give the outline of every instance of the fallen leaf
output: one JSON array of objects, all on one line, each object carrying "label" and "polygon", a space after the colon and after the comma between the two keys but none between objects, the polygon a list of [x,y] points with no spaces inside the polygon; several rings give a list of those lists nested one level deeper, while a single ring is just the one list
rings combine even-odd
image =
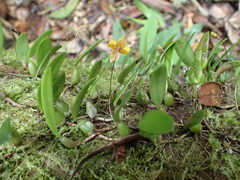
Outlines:
[{"label": "fallen leaf", "polygon": [[112,15],[113,12],[112,11],[110,7],[111,4],[105,0],[100,0],[100,2],[99,3],[101,8],[104,13],[108,15]]},{"label": "fallen leaf", "polygon": [[27,21],[23,20],[18,20],[14,22],[14,27],[17,32],[27,32],[29,27],[29,23]]},{"label": "fallen leaf", "polygon": [[171,3],[164,0],[142,0],[143,2],[153,8],[155,8],[163,12],[168,12],[173,13],[175,14],[176,12],[174,7]]},{"label": "fallen leaf", "polygon": [[126,8],[128,9],[124,9],[124,10],[119,13],[122,14],[123,14],[127,16],[135,18],[140,16],[142,13],[136,6],[131,6],[129,7]]},{"label": "fallen leaf", "polygon": [[240,33],[239,29],[234,28],[229,22],[226,22],[225,25],[225,29],[227,32],[227,36],[228,34],[229,40],[232,42],[230,43],[235,43],[240,40]]},{"label": "fallen leaf", "polygon": [[25,7],[19,7],[21,8],[17,8],[16,11],[16,18],[19,20],[26,20],[28,18],[29,14],[29,12],[27,8]]},{"label": "fallen leaf", "polygon": [[213,5],[209,8],[209,12],[211,16],[212,16],[216,19],[218,20],[221,19],[226,18],[231,15],[234,11],[233,7],[228,3],[213,3]]},{"label": "fallen leaf", "polygon": [[8,7],[5,1],[4,0],[0,0],[0,16],[4,18],[6,18],[8,13]]},{"label": "fallen leaf", "polygon": [[218,105],[222,103],[222,100],[221,93],[222,95],[221,86],[219,83],[213,82],[208,82],[200,86],[198,94],[198,98],[199,98],[201,104],[203,105],[210,106],[214,106]]},{"label": "fallen leaf", "polygon": [[229,21],[229,22],[233,27],[237,29],[238,28],[239,30],[240,26],[240,12],[238,12],[240,11],[236,12],[230,17],[228,21]]}]

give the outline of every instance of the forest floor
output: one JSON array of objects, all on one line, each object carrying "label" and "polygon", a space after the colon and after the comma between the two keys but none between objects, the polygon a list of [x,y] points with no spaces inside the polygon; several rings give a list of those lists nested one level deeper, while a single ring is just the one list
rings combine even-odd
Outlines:
[{"label": "forest floor", "polygon": [[[193,100],[182,97],[178,99],[173,107],[164,109],[174,116],[176,121],[175,129],[167,135],[163,135],[159,143],[154,144],[150,141],[140,140],[126,146],[126,155],[121,163],[114,159],[114,152],[105,153],[92,158],[86,164],[81,172],[74,177],[77,179],[108,179],[121,180],[126,179],[130,180],[163,179],[196,179],[209,180],[216,179],[220,180],[229,179],[239,179],[240,172],[239,139],[240,141],[239,124],[240,111],[234,108],[226,109],[210,108],[207,112],[207,117],[203,123],[203,129],[201,133],[195,134],[183,128],[182,122],[189,118],[189,113],[195,109]],[[87,119],[93,122],[96,128],[95,133],[100,132],[96,137],[87,141],[78,147],[73,149],[69,149],[63,146],[55,136],[49,130],[43,116],[37,107],[34,93],[35,85],[32,81],[32,79],[16,60],[13,49],[4,52],[2,64],[7,71],[0,73],[0,85],[12,100],[27,107],[17,107],[7,102],[1,101],[0,108],[0,124],[6,119],[11,117],[14,128],[16,128],[21,137],[21,141],[19,145],[7,144],[0,147],[0,179],[67,179],[79,162],[84,156],[97,148],[107,144],[113,139],[118,138],[117,130],[114,122],[110,120],[106,122],[104,119],[109,119],[106,103],[101,103],[107,101],[109,76],[102,78],[101,83],[98,83],[98,95],[92,100],[97,108],[98,112],[96,118],[91,119],[86,115],[85,106],[82,107],[81,116],[77,119]],[[133,97],[125,110],[126,117],[125,121],[129,124],[134,125],[138,122],[141,116],[147,109],[152,108],[150,105],[145,107],[138,105]],[[61,133],[74,139],[84,141],[88,136],[84,135],[78,127],[77,121],[71,121],[67,118],[60,130]],[[81,82],[84,82],[86,75],[90,68],[90,64],[82,64],[81,71]],[[73,67],[71,58],[65,62],[64,66],[69,78]],[[67,90],[63,99],[70,103],[74,88],[70,86]],[[112,84],[114,89],[115,83]]]}]

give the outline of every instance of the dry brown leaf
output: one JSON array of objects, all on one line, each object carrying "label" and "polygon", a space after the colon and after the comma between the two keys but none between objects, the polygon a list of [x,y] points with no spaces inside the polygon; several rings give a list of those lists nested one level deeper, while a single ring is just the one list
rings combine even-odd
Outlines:
[{"label": "dry brown leaf", "polygon": [[221,94],[222,96],[221,85],[219,83],[213,82],[208,82],[200,86],[198,94],[198,97],[201,104],[208,106],[214,106],[218,105],[222,103],[222,99]]},{"label": "dry brown leaf", "polygon": [[141,0],[148,5],[153,8],[155,8],[163,12],[168,12],[176,14],[174,13],[176,13],[175,10],[174,6],[169,2],[164,0]]},{"label": "dry brown leaf", "polygon": [[236,12],[230,17],[228,21],[229,21],[229,22],[233,27],[237,29],[237,28],[240,29],[240,12],[238,12],[240,11]]},{"label": "dry brown leaf", "polygon": [[105,0],[100,0],[100,6],[103,12],[108,15],[112,15],[113,12],[112,11],[110,7],[110,3]]},{"label": "dry brown leaf", "polygon": [[25,7],[19,7],[21,8],[17,8],[16,11],[16,18],[19,20],[26,20],[28,18],[29,14],[29,10]]},{"label": "dry brown leaf", "polygon": [[135,6],[132,6],[128,7],[119,13],[122,14],[125,16],[133,17],[134,18],[138,17],[143,13]]},{"label": "dry brown leaf", "polygon": [[18,20],[14,22],[14,29],[18,32],[27,32],[29,28],[29,23],[27,21],[23,20]]},{"label": "dry brown leaf", "polygon": [[221,19],[226,18],[231,15],[234,11],[233,7],[228,3],[213,3],[209,10],[210,15],[214,17],[214,18],[218,20]]},{"label": "dry brown leaf", "polygon": [[8,6],[5,2],[4,0],[0,0],[0,16],[4,18],[6,18],[9,10],[8,11]]}]

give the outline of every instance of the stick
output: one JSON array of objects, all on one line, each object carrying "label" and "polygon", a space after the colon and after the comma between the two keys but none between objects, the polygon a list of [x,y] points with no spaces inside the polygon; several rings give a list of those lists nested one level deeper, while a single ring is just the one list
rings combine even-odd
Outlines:
[{"label": "stick", "polygon": [[91,152],[86,156],[82,159],[76,168],[73,173],[70,177],[69,180],[72,180],[76,173],[80,171],[83,166],[87,161],[95,156],[104,152],[106,152],[114,149],[115,146],[119,146],[122,145],[127,144],[140,138],[140,137],[139,133],[135,133],[135,134],[130,135],[122,139],[120,139],[116,141],[102,147]]}]

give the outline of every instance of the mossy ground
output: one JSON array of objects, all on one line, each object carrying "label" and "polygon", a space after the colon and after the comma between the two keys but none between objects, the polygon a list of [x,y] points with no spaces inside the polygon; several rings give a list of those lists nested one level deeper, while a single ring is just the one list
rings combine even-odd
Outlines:
[{"label": "mossy ground", "polygon": [[[182,103],[177,103],[173,108],[165,109],[175,117],[177,122],[174,131],[169,134],[162,136],[160,142],[155,145],[147,141],[139,141],[127,146],[127,155],[123,162],[119,162],[112,160],[112,153],[101,154],[88,161],[81,173],[76,176],[76,179],[132,180],[175,179],[200,179],[204,180],[209,179],[240,179],[240,157],[239,153],[240,145],[240,132],[239,128],[240,122],[240,113],[236,110],[223,110],[214,113],[214,109],[208,109],[208,114],[207,118],[203,124],[203,130],[201,134],[194,134],[184,129],[181,123],[187,116],[182,112],[186,111],[186,101]],[[93,150],[110,142],[96,138],[74,149],[69,149],[63,146],[55,136],[51,133],[46,124],[43,116],[37,107],[34,97],[35,84],[23,69],[20,64],[16,62],[13,51],[8,51],[2,56],[0,65],[4,65],[18,69],[17,76],[10,73],[0,73],[0,88],[7,92],[8,96],[18,103],[27,105],[27,108],[16,108],[7,102],[1,101],[0,108],[0,125],[6,118],[10,118],[13,126],[17,130],[21,137],[21,145],[6,144],[0,147],[0,179],[67,179],[72,171],[76,166],[81,158]],[[98,88],[98,96],[96,105],[99,117],[110,118],[107,112],[107,100],[109,75],[102,78]],[[72,121],[69,115],[64,125],[60,127],[60,132],[66,136],[70,137],[75,140],[83,140],[85,137],[78,127],[76,121]],[[136,123],[146,109],[138,105],[133,101],[126,109],[126,122]],[[82,65],[81,70],[81,82],[84,82],[90,69],[87,65]],[[68,88],[63,98],[69,103],[74,93],[75,88]],[[102,134],[111,138],[118,138],[117,132],[116,128]],[[73,66],[71,60],[68,60],[63,67],[65,67],[68,74],[68,79]],[[88,119],[83,104],[81,115],[78,119]],[[114,122],[100,124],[104,127],[114,126]]]}]

